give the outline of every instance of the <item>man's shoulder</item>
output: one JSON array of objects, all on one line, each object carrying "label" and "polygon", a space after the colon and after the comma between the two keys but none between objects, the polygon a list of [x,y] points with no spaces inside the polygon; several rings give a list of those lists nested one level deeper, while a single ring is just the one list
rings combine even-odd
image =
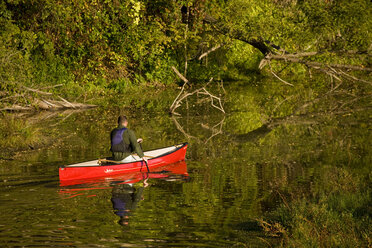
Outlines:
[{"label": "man's shoulder", "polygon": [[134,134],[134,131],[130,129],[127,129],[124,131],[131,135]]},{"label": "man's shoulder", "polygon": [[129,129],[128,129],[126,130],[125,130],[124,134],[129,137],[134,138],[136,137],[135,132],[133,130]]},{"label": "man's shoulder", "polygon": [[124,131],[129,129],[125,128],[126,127],[116,127],[112,129],[112,131],[119,130],[125,129],[124,130]]}]

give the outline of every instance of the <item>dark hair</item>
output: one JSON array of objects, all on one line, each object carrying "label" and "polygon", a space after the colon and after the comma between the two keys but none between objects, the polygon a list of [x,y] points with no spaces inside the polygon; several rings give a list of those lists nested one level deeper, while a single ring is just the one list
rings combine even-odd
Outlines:
[{"label": "dark hair", "polygon": [[118,124],[120,125],[125,123],[126,121],[127,123],[127,117],[124,115],[122,115],[118,117]]}]

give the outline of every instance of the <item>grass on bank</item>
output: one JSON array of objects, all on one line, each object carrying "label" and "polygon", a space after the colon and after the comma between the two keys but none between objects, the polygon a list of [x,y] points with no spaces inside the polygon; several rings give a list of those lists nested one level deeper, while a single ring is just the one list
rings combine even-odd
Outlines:
[{"label": "grass on bank", "polygon": [[23,150],[30,149],[34,149],[38,147],[47,142],[47,138],[43,135],[40,128],[30,123],[26,120],[21,118],[18,118],[10,114],[4,114],[3,118],[0,118],[0,156],[4,156],[13,151]]},{"label": "grass on bank", "polygon": [[282,237],[281,247],[370,247],[372,244],[371,236],[372,232],[371,223],[372,204],[371,197],[370,172],[361,176],[360,171],[353,171],[349,168],[328,167],[326,166],[314,177],[314,181],[310,186],[309,191],[300,193],[287,192],[277,193],[282,195],[283,204],[267,216],[268,222],[261,221],[261,225],[269,236],[278,235]]}]

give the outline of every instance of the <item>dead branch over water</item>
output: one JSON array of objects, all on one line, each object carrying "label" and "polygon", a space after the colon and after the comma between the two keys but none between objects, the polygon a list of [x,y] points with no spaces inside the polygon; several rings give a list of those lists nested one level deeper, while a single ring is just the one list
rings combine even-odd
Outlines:
[{"label": "dead branch over water", "polygon": [[198,57],[198,60],[200,60],[205,57],[209,55],[208,54],[215,51],[225,45],[224,44],[224,43],[220,44],[219,44],[210,49],[206,52],[202,54]]},{"label": "dead branch over water", "polygon": [[[372,68],[370,67],[346,64],[337,64],[316,62],[308,59],[309,58],[325,54],[325,51],[316,51],[291,53],[277,45],[261,37],[252,37],[243,30],[234,29],[227,25],[213,18],[206,18],[204,21],[209,24],[216,32],[235,40],[239,40],[257,49],[265,56],[260,63],[259,69],[263,69],[266,65],[270,65],[270,73],[284,84],[291,86],[294,85],[280,77],[278,73],[273,71],[271,67],[270,62],[275,60],[280,61],[284,61],[288,63],[301,63],[309,69],[309,74],[311,75],[310,69],[314,69],[331,76],[331,80],[335,79],[337,80],[343,78],[346,80],[357,82],[362,82],[372,84],[371,82],[355,77],[345,72],[354,71],[363,71],[368,73],[372,72]],[[336,55],[349,56],[368,55],[369,51],[326,51],[331,54]],[[206,55],[216,50],[222,46],[218,45],[208,51]]]},{"label": "dead branch over water", "polygon": [[303,52],[305,53],[287,54],[289,53],[282,54],[270,53],[266,55],[264,59],[262,59],[259,65],[259,69],[263,69],[267,65],[269,65],[270,72],[278,79],[286,85],[292,86],[294,85],[279,77],[273,70],[271,66],[271,61],[276,60],[283,61],[291,63],[297,63],[302,64],[307,67],[311,78],[311,69],[316,70],[320,72],[330,76],[331,83],[333,84],[333,81],[336,80],[340,82],[343,80],[355,82],[362,82],[367,84],[372,85],[372,82],[358,78],[344,71],[363,71],[368,73],[372,72],[372,68],[360,66],[343,64],[330,64],[311,61],[305,60],[304,57],[308,57],[320,54],[316,52]]},{"label": "dead branch over water", "polygon": [[[59,84],[54,86],[47,87],[40,89],[33,88],[20,85],[19,88],[23,92],[8,97],[5,91],[4,97],[0,98],[0,102],[3,106],[0,111],[17,112],[29,111],[40,110],[45,110],[52,111],[70,109],[84,109],[93,108],[97,106],[95,105],[82,103],[70,102],[60,96],[55,96],[53,93],[41,90],[44,89],[53,88],[63,86]],[[56,100],[57,97],[60,100]]]},{"label": "dead branch over water", "polygon": [[186,85],[189,85],[189,81],[174,67],[172,66],[173,70],[176,74],[184,83],[181,89],[181,90],[175,99],[170,107],[170,113],[174,115],[179,115],[175,110],[179,107],[180,107],[183,101],[190,96],[194,95],[194,94],[207,96],[211,102],[211,105],[222,112],[225,113],[224,108],[223,109],[221,98],[214,95],[207,90],[206,87],[212,82],[213,78],[210,79],[208,83],[204,86],[195,90],[191,91],[188,92],[186,89]]}]

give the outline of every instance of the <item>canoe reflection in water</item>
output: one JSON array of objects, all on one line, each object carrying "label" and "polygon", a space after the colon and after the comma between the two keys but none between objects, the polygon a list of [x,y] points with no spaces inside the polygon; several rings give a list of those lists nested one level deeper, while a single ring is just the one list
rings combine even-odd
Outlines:
[{"label": "canoe reflection in water", "polygon": [[140,201],[144,200],[143,193],[145,188],[151,186],[149,179],[172,181],[182,181],[186,182],[190,180],[187,170],[187,165],[185,161],[181,161],[176,163],[157,168],[149,173],[135,173],[112,176],[109,178],[101,178],[81,180],[74,180],[63,182],[61,182],[60,194],[66,196],[66,199],[79,196],[91,197],[96,195],[91,195],[91,191],[96,190],[103,190],[112,188],[112,195],[111,200],[115,214],[120,217],[119,224],[122,225],[128,225],[128,221],[130,216],[137,206]]}]

